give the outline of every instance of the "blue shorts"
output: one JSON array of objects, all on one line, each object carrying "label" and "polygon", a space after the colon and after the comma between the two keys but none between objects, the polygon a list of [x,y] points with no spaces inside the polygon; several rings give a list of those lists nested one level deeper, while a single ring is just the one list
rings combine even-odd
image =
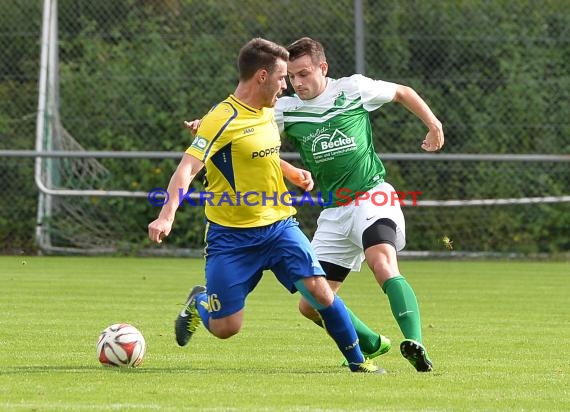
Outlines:
[{"label": "blue shorts", "polygon": [[264,270],[270,269],[279,281],[293,294],[296,290],[294,284],[297,280],[314,276],[324,276],[324,272],[319,263],[309,241],[300,229],[296,220],[291,217],[267,226],[256,228],[232,228],[209,223],[206,230],[206,263],[205,267],[207,292],[211,308],[210,317],[216,319],[231,315],[244,308],[246,296],[254,289],[260,280]]}]

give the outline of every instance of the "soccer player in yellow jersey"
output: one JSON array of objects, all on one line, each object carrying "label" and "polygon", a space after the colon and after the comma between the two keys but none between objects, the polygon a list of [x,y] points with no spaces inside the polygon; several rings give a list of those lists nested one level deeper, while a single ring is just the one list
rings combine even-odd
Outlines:
[{"label": "soccer player in yellow jersey", "polygon": [[[348,361],[352,372],[381,373],[386,372],[364,358],[359,345],[356,332],[342,300],[333,293],[325,278],[324,273],[307,239],[292,216],[295,212],[285,186],[279,157],[280,137],[273,110],[277,98],[286,88],[288,52],[284,47],[257,37],[241,48],[238,59],[239,83],[234,93],[218,104],[203,118],[192,145],[188,148],[170,181],[168,188],[169,200],[162,208],[158,218],[149,224],[149,238],[158,244],[170,233],[176,211],[196,174],[205,166],[208,198],[205,209],[207,221],[206,234],[206,287],[196,286],[191,290],[184,308],[175,321],[176,340],[180,346],[186,345],[201,321],[215,337],[226,339],[238,333],[243,323],[245,299],[258,283],[264,270],[270,269],[281,283],[292,293],[298,290],[319,314],[327,331]],[[294,167],[285,167],[287,178],[297,184],[309,189],[312,182],[309,175]]]}]

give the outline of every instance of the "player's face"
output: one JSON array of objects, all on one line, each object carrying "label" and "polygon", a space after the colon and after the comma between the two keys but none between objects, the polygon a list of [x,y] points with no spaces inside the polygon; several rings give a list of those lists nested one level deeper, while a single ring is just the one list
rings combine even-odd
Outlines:
[{"label": "player's face", "polygon": [[290,82],[299,98],[303,100],[309,100],[315,98],[323,92],[326,86],[326,75],[328,68],[327,62],[323,62],[316,64],[312,61],[311,57],[307,55],[304,55],[292,61],[289,61],[287,69]]},{"label": "player's face", "polygon": [[283,59],[278,59],[275,68],[272,73],[267,76],[262,88],[265,101],[263,105],[265,107],[274,107],[278,97],[280,96],[287,87],[286,81],[287,71],[287,64]]}]

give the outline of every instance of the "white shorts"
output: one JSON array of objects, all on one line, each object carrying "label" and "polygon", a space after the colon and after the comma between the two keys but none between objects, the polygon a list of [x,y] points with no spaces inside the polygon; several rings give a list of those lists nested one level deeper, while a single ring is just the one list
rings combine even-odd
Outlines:
[{"label": "white shorts", "polygon": [[[388,218],[396,223],[396,250],[401,251],[405,245],[405,220],[399,201],[390,201],[395,190],[389,183],[385,182],[368,191],[370,198],[366,200],[359,199],[357,204],[356,200],[347,205],[323,210],[317,221],[317,229],[311,243],[319,260],[329,262],[358,272],[364,259],[362,239],[363,232],[373,223],[382,218]],[[389,199],[385,203],[380,199]],[[386,193],[379,196],[378,192]]]}]

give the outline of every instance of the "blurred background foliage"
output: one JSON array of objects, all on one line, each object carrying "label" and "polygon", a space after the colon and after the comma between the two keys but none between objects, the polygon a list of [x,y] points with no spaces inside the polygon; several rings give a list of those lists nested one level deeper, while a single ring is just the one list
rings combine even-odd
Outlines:
[{"label": "blurred background foliage", "polygon": [[[252,37],[261,36],[286,45],[302,36],[311,36],[325,44],[332,78],[355,73],[355,42],[354,1],[290,0],[261,1],[167,0],[59,0],[60,111],[63,127],[85,150],[141,150],[183,152],[193,139],[182,126],[183,121],[199,117],[234,90],[237,81],[236,58],[239,48]],[[409,85],[424,97],[445,126],[446,138],[444,153],[545,154],[570,154],[570,17],[567,0],[475,0],[460,2],[453,0],[364,0],[365,74],[370,77]],[[452,236],[456,250],[523,253],[554,253],[570,251],[570,207],[568,203],[448,208],[406,208],[409,250],[442,250],[441,236]],[[450,162],[386,161],[389,181],[402,191],[422,190],[422,199],[466,199],[570,195],[569,162]],[[3,0],[0,5],[0,149],[34,149],[42,6],[38,0]],[[33,179],[33,159],[4,158],[0,164],[1,187],[5,195],[0,202],[0,249],[7,253],[33,253],[37,195]],[[147,246],[146,226],[159,212],[144,199],[84,199],[96,209],[88,219],[98,219],[109,210],[108,223],[118,227],[108,242],[125,246],[121,249],[129,254]],[[378,153],[418,153],[426,130],[423,124],[398,104],[387,105],[372,115]],[[166,186],[177,162],[173,159],[101,160],[108,173],[98,184],[104,189],[143,190]],[[187,207],[179,214],[170,245],[192,249],[201,248],[203,210]],[[303,207],[298,216],[307,235],[314,231],[318,210]],[[282,151],[293,151],[292,146],[284,141]],[[62,245],[71,242],[62,236]]]}]

